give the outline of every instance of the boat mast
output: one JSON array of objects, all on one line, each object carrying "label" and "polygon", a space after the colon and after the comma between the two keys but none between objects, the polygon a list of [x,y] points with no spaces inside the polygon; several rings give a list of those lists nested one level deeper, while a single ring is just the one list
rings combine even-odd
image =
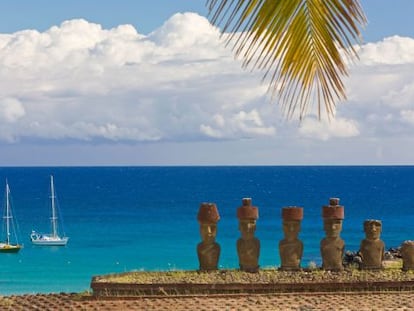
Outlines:
[{"label": "boat mast", "polygon": [[55,195],[53,179],[53,175],[51,175],[51,196],[52,214],[51,220],[52,224],[52,236],[55,237],[57,236],[57,218],[55,208]]},{"label": "boat mast", "polygon": [[10,217],[11,219],[9,208],[10,210],[9,201],[9,193],[10,191],[7,180],[6,181],[6,214],[4,218],[6,219],[6,244],[10,244]]}]

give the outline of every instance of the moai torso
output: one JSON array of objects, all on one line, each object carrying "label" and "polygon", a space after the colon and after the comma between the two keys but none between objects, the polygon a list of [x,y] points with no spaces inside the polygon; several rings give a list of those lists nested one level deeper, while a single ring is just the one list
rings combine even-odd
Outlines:
[{"label": "moai torso", "polygon": [[401,253],[403,261],[403,268],[402,266],[403,271],[414,270],[414,241],[404,241],[401,246]]},{"label": "moai torso", "polygon": [[364,228],[366,235],[366,239],[362,240],[360,246],[360,252],[362,260],[362,269],[371,270],[382,269],[383,267],[382,263],[384,255],[385,245],[383,241],[379,239],[382,227],[381,221],[376,220],[368,220],[364,222]]},{"label": "moai torso", "polygon": [[332,239],[333,238],[326,238],[321,241],[320,247],[322,258],[322,269],[327,270],[336,271],[343,270],[343,257],[345,245],[344,241],[340,237]]},{"label": "moai torso", "polygon": [[300,270],[301,268],[300,266],[303,253],[303,243],[299,239],[295,239],[291,240],[284,239],[279,242],[279,250],[281,261],[281,270],[292,271]]},{"label": "moai torso", "polygon": [[199,269],[204,271],[217,270],[218,268],[218,264],[220,253],[220,246],[217,242],[209,243],[200,242],[197,246],[197,250],[199,262]]},{"label": "moai torso", "polygon": [[237,242],[237,251],[238,253],[240,270],[248,272],[257,272],[259,268],[258,260],[260,253],[260,241],[256,238],[251,239],[247,240],[240,238]]}]

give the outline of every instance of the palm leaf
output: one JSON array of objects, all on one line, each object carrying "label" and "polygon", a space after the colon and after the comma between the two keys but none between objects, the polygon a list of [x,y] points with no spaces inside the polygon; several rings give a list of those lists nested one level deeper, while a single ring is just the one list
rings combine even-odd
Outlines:
[{"label": "palm leaf", "polygon": [[359,26],[363,26],[366,22],[365,16],[358,0],[207,0],[211,22],[216,25],[222,26],[222,31],[230,33],[227,43],[232,43],[236,56],[243,57],[243,66],[265,71],[264,79],[269,81],[269,89],[273,99],[278,100],[287,116],[291,117],[297,113],[301,119],[305,116],[311,106],[316,103],[319,117],[321,117],[321,108],[324,107],[328,117],[334,116],[336,103],[346,98],[343,78],[348,75],[345,58],[352,59],[357,56],[356,51],[353,46],[353,42],[360,43],[361,39]]}]

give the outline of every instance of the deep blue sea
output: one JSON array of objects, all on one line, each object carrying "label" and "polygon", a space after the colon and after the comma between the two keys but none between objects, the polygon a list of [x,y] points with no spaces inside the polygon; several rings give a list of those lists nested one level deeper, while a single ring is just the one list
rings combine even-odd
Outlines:
[{"label": "deep blue sea", "polygon": [[[260,267],[277,267],[280,263],[278,243],[283,237],[280,214],[282,207],[295,205],[304,207],[304,216],[300,238],[304,244],[302,266],[306,267],[312,261],[320,265],[319,242],[324,236],[320,206],[328,204],[329,197],[340,197],[340,205],[345,205],[345,218],[341,236],[345,241],[347,250],[358,250],[360,241],[364,238],[362,223],[366,219],[378,219],[383,221],[383,232],[381,236],[387,248],[398,246],[405,240],[414,238],[414,166],[287,166],[235,167],[44,167],[0,168],[0,188],[4,186],[7,177],[11,191],[13,212],[18,224],[20,241],[25,247],[17,254],[0,254],[0,295],[28,293],[75,292],[88,290],[93,275],[136,270],[147,270],[198,269],[196,246],[200,241],[199,228],[196,218],[200,202],[216,202],[222,219],[218,224],[217,242],[221,245],[220,267],[224,269],[239,267],[235,243],[239,237],[236,209],[241,205],[242,198],[251,197],[254,205],[259,208],[256,236],[261,240]],[[67,247],[42,247],[30,245],[29,235],[32,229],[49,231],[49,176],[53,173],[65,234],[70,237]]]}]

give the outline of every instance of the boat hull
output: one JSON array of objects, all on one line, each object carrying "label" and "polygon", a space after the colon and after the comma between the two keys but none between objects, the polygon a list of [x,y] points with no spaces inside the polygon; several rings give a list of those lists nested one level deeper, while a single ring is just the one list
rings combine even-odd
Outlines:
[{"label": "boat hull", "polygon": [[50,235],[44,234],[40,234],[33,231],[30,237],[31,241],[34,245],[47,246],[65,246],[70,238],[67,237],[52,236]]},{"label": "boat hull", "polygon": [[52,241],[46,241],[32,240],[32,244],[36,245],[45,246],[66,246],[66,245],[68,241],[66,238],[66,240]]},{"label": "boat hull", "polygon": [[14,245],[7,244],[3,245],[0,245],[0,253],[15,253],[19,252],[22,247],[21,245]]}]

